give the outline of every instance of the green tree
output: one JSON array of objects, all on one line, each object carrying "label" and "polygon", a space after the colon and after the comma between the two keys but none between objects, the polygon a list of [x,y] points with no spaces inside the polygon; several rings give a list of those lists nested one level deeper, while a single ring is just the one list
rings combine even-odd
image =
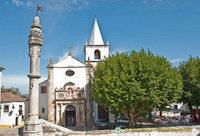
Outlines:
[{"label": "green tree", "polygon": [[162,109],[171,103],[175,101],[180,98],[182,90],[181,76],[176,68],[172,68],[171,64],[163,57],[158,56],[154,56],[149,50],[147,54],[143,49],[138,53],[134,51],[130,53],[125,53],[113,55],[104,61],[100,62],[97,66],[94,71],[94,76],[91,82],[91,90],[93,98],[97,103],[106,108],[109,108],[110,111],[115,114],[124,113],[129,120],[129,125],[132,126],[136,118],[145,113],[152,110],[155,107]]},{"label": "green tree", "polygon": [[188,103],[189,108],[192,113],[192,106],[196,106],[196,107],[200,106],[200,72],[200,61],[199,57],[193,58],[191,55],[188,60],[181,63],[179,67],[179,70],[182,76],[183,82],[183,92],[184,90],[182,97],[181,102]]},{"label": "green tree", "polygon": [[10,93],[21,95],[21,94],[18,88],[17,88],[11,87],[13,88],[2,88],[2,93],[8,92],[12,92]]}]

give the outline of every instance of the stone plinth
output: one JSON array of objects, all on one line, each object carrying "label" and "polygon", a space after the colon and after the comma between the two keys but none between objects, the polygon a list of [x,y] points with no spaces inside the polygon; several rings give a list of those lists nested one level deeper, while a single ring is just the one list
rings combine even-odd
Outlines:
[{"label": "stone plinth", "polygon": [[41,123],[39,120],[40,119],[37,119],[33,120],[29,120],[25,123],[23,132],[24,134],[24,136],[42,136],[43,135],[43,131]]}]

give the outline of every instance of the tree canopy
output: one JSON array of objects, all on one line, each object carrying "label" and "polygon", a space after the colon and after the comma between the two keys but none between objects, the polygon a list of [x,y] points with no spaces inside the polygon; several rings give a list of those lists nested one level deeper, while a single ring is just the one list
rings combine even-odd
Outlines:
[{"label": "tree canopy", "polygon": [[181,102],[188,103],[188,105],[190,109],[191,112],[192,110],[192,106],[196,106],[196,107],[200,106],[200,72],[200,61],[199,57],[193,58],[191,55],[190,58],[186,61],[182,62],[179,67],[179,70],[182,76],[183,80],[183,93],[182,97]]},{"label": "tree canopy", "polygon": [[110,111],[115,114],[124,113],[129,120],[131,127],[136,118],[142,114],[152,110],[155,106],[161,110],[173,102],[176,102],[181,96],[182,91],[182,87],[181,76],[176,68],[173,68],[169,61],[167,61],[164,57],[156,56],[149,51],[146,53],[143,48],[140,52],[133,51],[129,53],[124,53],[113,55],[103,61],[98,63],[94,71],[94,74],[91,83],[91,90],[93,98],[97,103],[106,108],[109,108]]},{"label": "tree canopy", "polygon": [[2,93],[9,92],[13,93],[14,94],[21,95],[21,94],[18,88],[11,87],[13,88],[3,88],[1,89]]}]

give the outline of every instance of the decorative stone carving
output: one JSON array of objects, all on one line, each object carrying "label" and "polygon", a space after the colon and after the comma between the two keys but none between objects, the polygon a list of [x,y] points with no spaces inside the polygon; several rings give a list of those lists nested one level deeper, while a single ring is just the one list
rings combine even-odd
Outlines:
[{"label": "decorative stone carving", "polygon": [[55,90],[56,94],[56,100],[62,100],[66,99],[64,100],[71,99],[76,99],[85,98],[84,95],[84,88],[82,88],[80,89],[79,87],[75,89],[73,89],[70,87],[65,89],[63,88],[59,88],[61,89],[56,88]]},{"label": "decorative stone carving", "polygon": [[29,88],[29,97],[30,95],[29,104],[29,112],[27,121],[25,123],[23,132],[24,134],[24,136],[39,136],[43,135],[43,132],[41,124],[38,118],[38,102],[39,86],[38,82],[40,77],[39,70],[40,56],[41,48],[43,41],[43,37],[39,21],[39,17],[37,15],[34,19],[34,22],[31,28],[31,30],[29,36],[29,47],[30,65],[30,72],[28,75],[30,81]]}]

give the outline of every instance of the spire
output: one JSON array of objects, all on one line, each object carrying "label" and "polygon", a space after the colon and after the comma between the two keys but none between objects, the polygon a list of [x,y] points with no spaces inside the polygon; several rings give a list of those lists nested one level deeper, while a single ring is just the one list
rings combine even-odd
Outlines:
[{"label": "spire", "polygon": [[94,23],[92,32],[90,40],[89,45],[104,45],[104,44],[100,30],[97,22],[97,18],[95,16],[95,22]]},{"label": "spire", "polygon": [[35,16],[33,23],[31,27],[32,28],[36,27],[37,28],[41,28],[39,18],[38,16]]}]

